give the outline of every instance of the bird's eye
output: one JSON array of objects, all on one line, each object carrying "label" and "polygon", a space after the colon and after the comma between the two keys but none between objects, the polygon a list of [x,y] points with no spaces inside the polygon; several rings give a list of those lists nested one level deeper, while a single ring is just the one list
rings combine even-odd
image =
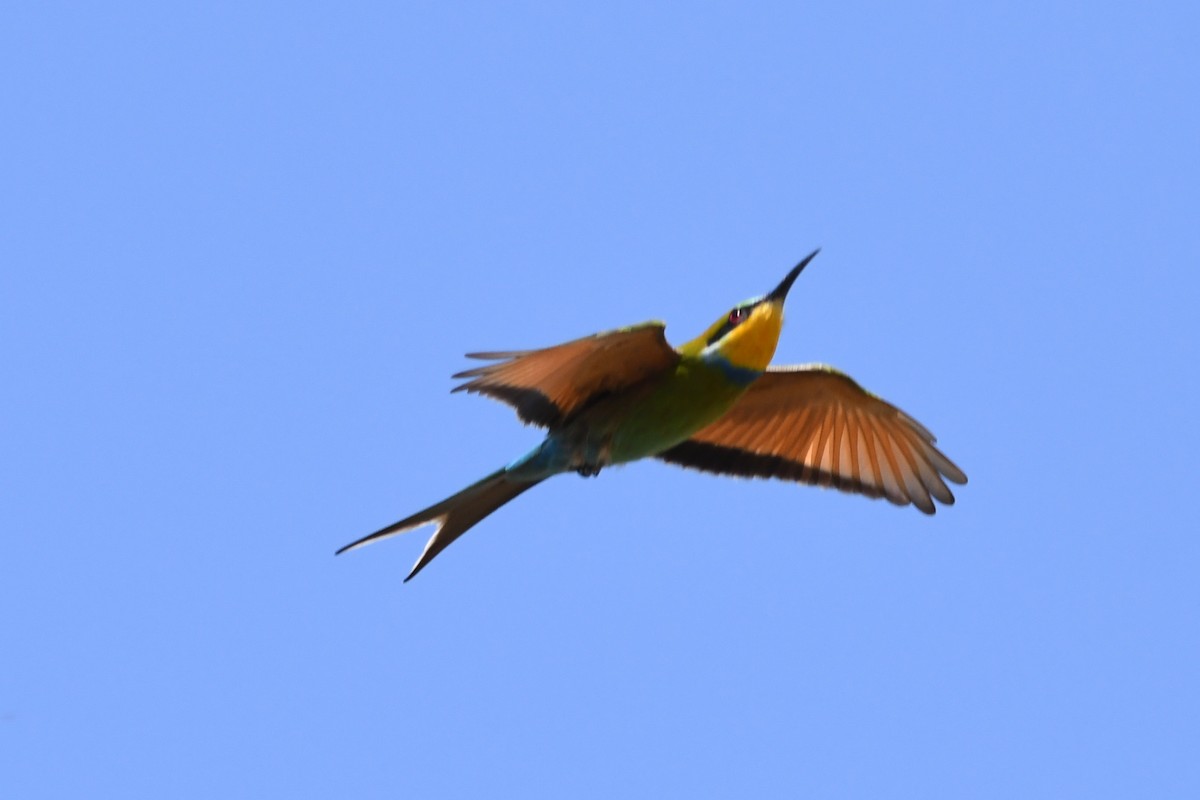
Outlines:
[{"label": "bird's eye", "polygon": [[736,308],[729,313],[728,322],[732,325],[737,325],[747,317],[747,311],[742,308]]}]

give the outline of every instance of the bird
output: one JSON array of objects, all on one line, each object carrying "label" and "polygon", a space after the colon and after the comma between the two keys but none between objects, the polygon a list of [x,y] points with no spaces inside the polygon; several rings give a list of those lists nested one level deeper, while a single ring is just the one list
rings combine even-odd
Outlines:
[{"label": "bird", "polygon": [[648,458],[709,473],[746,478],[774,478],[880,498],[934,515],[936,502],[949,506],[956,500],[946,482],[966,485],[967,475],[938,449],[934,435],[907,413],[864,389],[846,374],[826,365],[770,366],[782,330],[784,302],[794,282],[819,252],[820,247],[801,260],[770,293],[737,304],[695,338],[676,349],[667,343],[664,322],[654,321],[591,335],[544,349],[468,353],[467,358],[490,362],[453,375],[465,381],[451,391],[478,394],[512,405],[522,422],[547,429],[545,438],[530,451],[450,497],[340,548],[338,554],[429,524],[437,526],[404,582],[411,580],[452,542],[500,507],[552,476],[572,472],[591,478],[607,467]]}]

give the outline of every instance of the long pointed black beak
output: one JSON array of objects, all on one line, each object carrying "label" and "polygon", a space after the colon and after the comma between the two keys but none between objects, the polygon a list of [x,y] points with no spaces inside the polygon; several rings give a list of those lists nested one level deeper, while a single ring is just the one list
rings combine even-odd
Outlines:
[{"label": "long pointed black beak", "polygon": [[777,301],[783,303],[792,285],[799,275],[812,259],[820,252],[820,248],[817,248],[796,265],[773,291],[764,298],[769,301]]}]

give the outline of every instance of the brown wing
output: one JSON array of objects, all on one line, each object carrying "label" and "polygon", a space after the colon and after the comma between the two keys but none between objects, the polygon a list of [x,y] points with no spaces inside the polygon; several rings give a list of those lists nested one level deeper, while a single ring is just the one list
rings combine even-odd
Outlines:
[{"label": "brown wing", "polygon": [[847,376],[828,367],[813,365],[770,369],[759,378],[722,418],[658,457],[671,463],[716,473],[747,477],[782,478],[886,499],[900,506],[911,503],[927,514],[935,513],[933,498],[949,506],[955,500],[945,481],[966,484],[966,475],[937,449],[933,435],[907,414],[863,389]]},{"label": "brown wing", "polygon": [[674,368],[680,355],[666,342],[663,322],[650,322],[628,328],[598,334],[544,349],[523,351],[472,353],[467,357],[500,362],[456,373],[453,377],[472,379],[452,390],[483,394],[513,405],[522,421],[550,428],[560,425],[598,396],[623,389]]}]

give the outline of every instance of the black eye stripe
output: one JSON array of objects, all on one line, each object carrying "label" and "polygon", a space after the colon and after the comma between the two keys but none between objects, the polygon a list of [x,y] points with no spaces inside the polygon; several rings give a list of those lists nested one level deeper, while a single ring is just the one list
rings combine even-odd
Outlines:
[{"label": "black eye stripe", "polygon": [[725,336],[728,332],[748,318],[752,309],[749,307],[739,307],[730,311],[724,323],[706,342],[706,346],[711,345]]}]

